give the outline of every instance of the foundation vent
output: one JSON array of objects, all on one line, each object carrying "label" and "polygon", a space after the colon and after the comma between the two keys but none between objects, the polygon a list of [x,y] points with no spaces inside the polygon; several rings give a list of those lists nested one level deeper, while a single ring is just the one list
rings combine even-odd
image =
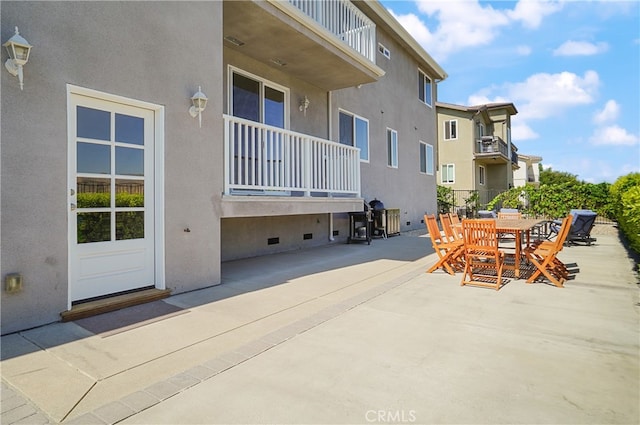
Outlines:
[{"label": "foundation vent", "polygon": [[267,240],[268,245],[272,245],[279,244],[279,237],[276,237],[272,238],[268,238],[268,242]]},{"label": "foundation vent", "polygon": [[311,233],[307,233],[303,235],[303,240],[309,240],[313,238],[313,234]]}]

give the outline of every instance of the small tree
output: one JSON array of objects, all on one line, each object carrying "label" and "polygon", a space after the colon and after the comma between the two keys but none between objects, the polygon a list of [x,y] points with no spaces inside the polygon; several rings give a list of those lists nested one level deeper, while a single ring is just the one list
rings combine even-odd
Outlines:
[{"label": "small tree", "polygon": [[437,187],[437,197],[438,209],[439,213],[447,213],[451,212],[451,208],[454,204],[454,198],[453,191],[451,188],[439,185]]}]

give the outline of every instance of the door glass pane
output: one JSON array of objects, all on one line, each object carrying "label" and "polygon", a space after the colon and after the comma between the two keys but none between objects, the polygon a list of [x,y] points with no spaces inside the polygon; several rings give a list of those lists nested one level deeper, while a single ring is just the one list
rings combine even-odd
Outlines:
[{"label": "door glass pane", "polygon": [[125,175],[144,176],[144,150],[132,148],[116,147],[116,157],[115,161],[116,167],[116,174],[121,175]]},{"label": "door glass pane", "polygon": [[107,174],[111,174],[111,165],[110,146],[90,143],[78,142],[77,145],[77,172],[80,173]]},{"label": "door glass pane", "polygon": [[119,114],[115,114],[115,141],[118,142],[129,143],[139,145],[144,145],[144,119],[142,118]]},{"label": "door glass pane", "polygon": [[144,211],[127,211],[123,212],[116,212],[116,240],[137,239],[144,238]]},{"label": "door glass pane", "polygon": [[284,93],[269,87],[265,87],[265,124],[281,128],[284,128]]},{"label": "door glass pane", "polygon": [[111,241],[110,231],[111,227],[110,222],[111,212],[79,212],[77,215],[77,243],[85,243],[107,241]]},{"label": "door glass pane", "polygon": [[144,181],[140,180],[134,180],[116,179],[116,207],[144,207]]},{"label": "door glass pane", "polygon": [[110,203],[111,197],[111,179],[102,179],[78,177],[77,180],[77,208],[108,208],[112,205]]},{"label": "door glass pane", "polygon": [[110,133],[110,112],[77,106],[77,137],[88,138],[107,141],[111,140]]},{"label": "door glass pane", "polygon": [[233,115],[238,117],[260,122],[260,105],[259,82],[238,74],[233,74]]}]

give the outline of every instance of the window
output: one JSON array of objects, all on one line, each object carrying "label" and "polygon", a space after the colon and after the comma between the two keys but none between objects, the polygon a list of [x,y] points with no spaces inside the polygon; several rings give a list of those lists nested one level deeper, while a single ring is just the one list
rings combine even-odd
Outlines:
[{"label": "window", "polygon": [[479,166],[479,184],[481,185],[485,185],[485,177],[486,179],[485,167],[483,166]]},{"label": "window", "polygon": [[278,87],[274,84],[233,71],[231,76],[232,84],[231,112],[233,116],[243,118],[281,128],[286,128],[287,123],[285,122],[286,100],[288,96],[286,89]]},{"label": "window", "polygon": [[397,131],[387,128],[387,142],[388,162],[388,166],[394,168],[398,168],[398,148]]},{"label": "window", "polygon": [[455,168],[454,164],[443,164],[441,168],[441,183],[454,183],[455,181]]},{"label": "window", "polygon": [[386,47],[379,43],[378,46],[378,52],[388,59],[390,59],[390,52]]},{"label": "window", "polygon": [[424,142],[420,141],[419,149],[420,165],[420,172],[430,175],[434,175],[434,161],[433,146]]},{"label": "window", "polygon": [[485,128],[484,124],[480,122],[476,122],[476,131],[478,139],[482,138],[485,134]]},{"label": "window", "polygon": [[350,113],[343,111],[339,111],[339,141],[340,143],[360,148],[360,161],[369,162],[369,145],[368,120]]},{"label": "window", "polygon": [[431,80],[426,74],[419,70],[418,73],[418,83],[419,99],[428,106],[432,106],[432,93]]},{"label": "window", "polygon": [[444,140],[456,140],[457,138],[457,120],[449,120],[444,122]]}]

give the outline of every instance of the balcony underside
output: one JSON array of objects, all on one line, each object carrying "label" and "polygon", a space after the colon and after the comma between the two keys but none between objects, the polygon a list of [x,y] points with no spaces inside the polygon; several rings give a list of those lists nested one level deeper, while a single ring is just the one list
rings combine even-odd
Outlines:
[{"label": "balcony underside", "polygon": [[307,214],[336,213],[340,213],[363,210],[364,202],[362,198],[338,198],[316,197],[289,197],[267,196],[243,196],[223,195],[221,206],[222,207],[221,218],[294,215]]},{"label": "balcony underside", "polygon": [[476,153],[475,156],[476,163],[480,164],[489,165],[507,164],[509,161],[506,157],[501,154],[496,152],[497,153],[484,153],[480,154]]},{"label": "balcony underside", "polygon": [[[239,47],[225,40],[225,46],[307,82],[327,90],[334,90],[374,82],[384,75],[383,70],[350,47],[303,13],[287,2],[224,1],[223,37],[232,37],[245,43]],[[286,65],[279,65],[273,62],[278,61]]]}]

